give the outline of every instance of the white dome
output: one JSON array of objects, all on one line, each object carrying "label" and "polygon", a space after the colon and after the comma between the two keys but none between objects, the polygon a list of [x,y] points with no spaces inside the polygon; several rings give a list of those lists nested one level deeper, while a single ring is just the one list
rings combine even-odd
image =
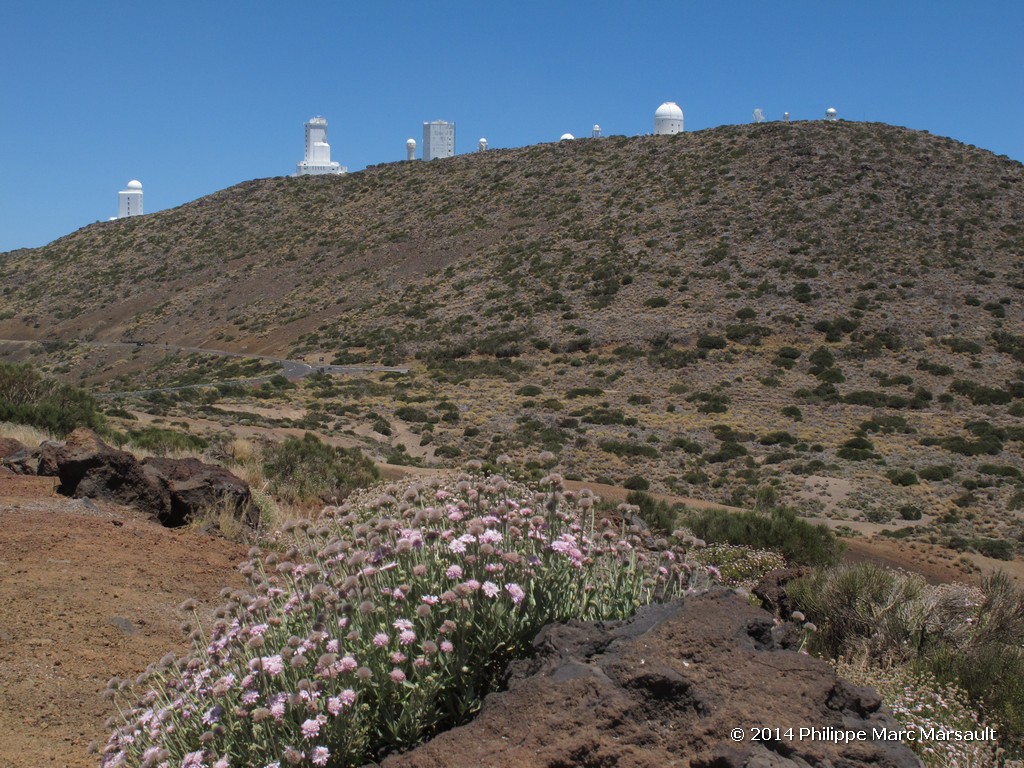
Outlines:
[{"label": "white dome", "polygon": [[132,190],[137,190],[141,191],[143,187],[141,182],[137,180],[130,180],[127,185],[127,189]]},{"label": "white dome", "polygon": [[666,102],[659,106],[655,113],[655,118],[682,119],[683,117],[683,110],[674,102]]},{"label": "white dome", "polygon": [[571,140],[575,139],[574,135],[570,133],[565,133],[560,137],[560,141]]},{"label": "white dome", "polygon": [[826,114],[829,115],[836,115],[838,111],[834,108],[832,108],[831,107],[826,110]]},{"label": "white dome", "polygon": [[415,147],[417,143],[415,139],[411,138],[409,138],[406,143],[407,147]]}]

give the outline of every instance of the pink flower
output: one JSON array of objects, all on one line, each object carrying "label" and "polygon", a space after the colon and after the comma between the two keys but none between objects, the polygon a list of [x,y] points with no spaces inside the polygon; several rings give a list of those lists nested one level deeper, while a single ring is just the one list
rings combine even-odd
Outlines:
[{"label": "pink flower", "polygon": [[444,653],[448,654],[453,652],[454,648],[453,644],[447,640],[443,640],[440,645],[440,650]]},{"label": "pink flower", "polygon": [[416,634],[412,629],[402,630],[399,636],[399,641],[401,645],[409,645],[416,641]]},{"label": "pink flower", "polygon": [[330,755],[328,748],[323,746],[317,746],[311,751],[310,758],[312,763],[317,766],[326,766]]},{"label": "pink flower", "polygon": [[437,604],[439,602],[439,598],[435,595],[425,595],[420,599],[424,604],[432,606]]},{"label": "pink flower", "polygon": [[333,638],[327,642],[326,646],[326,650],[330,653],[338,653],[340,645],[338,639]]},{"label": "pink flower", "polygon": [[407,619],[396,619],[392,625],[395,629],[402,630],[408,630],[412,629],[414,625],[413,622]]},{"label": "pink flower", "polygon": [[390,656],[390,660],[395,664],[400,664],[407,660],[407,656],[400,651],[394,651]]},{"label": "pink flower", "polygon": [[305,720],[301,727],[302,732],[304,737],[308,739],[313,738],[319,735],[321,723],[320,718],[324,716],[321,716]]},{"label": "pink flower", "polygon": [[472,591],[475,591],[481,588],[480,582],[474,579],[470,579],[463,583]]},{"label": "pink flower", "polygon": [[373,645],[379,648],[388,645],[389,641],[388,634],[381,632],[374,634],[372,641]]},{"label": "pink flower", "polygon": [[203,761],[204,750],[198,750],[198,751],[187,753],[184,757],[181,764],[181,768],[206,768],[206,765]]},{"label": "pink flower", "polygon": [[505,584],[505,590],[509,593],[515,605],[521,604],[525,597],[525,592],[518,584],[512,583]]},{"label": "pink flower", "polygon": [[482,586],[482,590],[487,597],[492,598],[496,597],[500,592],[500,587],[492,582],[490,581],[485,581]]},{"label": "pink flower", "polygon": [[502,542],[502,534],[498,531],[490,529],[483,532],[479,537],[479,541],[482,543],[494,544]]},{"label": "pink flower", "polygon": [[249,705],[255,704],[259,700],[260,696],[259,691],[248,689],[242,692],[241,698],[242,704]]},{"label": "pink flower", "polygon": [[462,568],[458,565],[453,564],[446,569],[446,574],[447,578],[454,580],[458,580],[462,578],[463,573]]},{"label": "pink flower", "polygon": [[396,684],[400,684],[406,680],[406,676],[404,672],[400,669],[394,668],[389,674],[390,679]]},{"label": "pink flower", "polygon": [[259,667],[270,676],[274,676],[278,675],[283,671],[284,665],[282,657],[278,654],[272,656],[260,657],[260,662]]},{"label": "pink flower", "polygon": [[355,659],[351,656],[347,655],[336,662],[335,667],[341,673],[345,673],[350,672],[356,669],[358,665]]}]

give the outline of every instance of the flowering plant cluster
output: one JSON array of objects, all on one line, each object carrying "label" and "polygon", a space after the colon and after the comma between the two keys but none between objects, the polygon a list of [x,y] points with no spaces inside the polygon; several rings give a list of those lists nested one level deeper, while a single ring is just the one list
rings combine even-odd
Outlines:
[{"label": "flowering plant cluster", "polygon": [[[855,683],[874,687],[892,711],[895,718],[904,728],[918,733],[946,729],[979,732],[986,725],[972,706],[966,694],[955,685],[941,683],[933,676],[922,670],[915,671],[906,666],[882,667],[872,665],[866,657],[853,661],[840,658],[835,664],[838,675]],[[1000,764],[998,744],[994,741],[916,740],[907,743],[918,755],[927,768],[946,768],[950,766],[971,766],[975,768],[992,768]]]},{"label": "flowering plant cluster", "polygon": [[[509,660],[529,653],[533,637],[545,623],[570,619],[605,620],[626,618],[645,603],[677,596],[698,580],[706,583],[711,567],[694,574],[677,537],[652,550],[620,517],[598,515],[592,494],[563,492],[558,476],[547,476],[536,491],[507,483],[503,478],[466,476],[450,482],[387,488],[380,498],[326,509],[320,519],[291,526],[281,552],[254,552],[241,567],[249,589],[236,591],[218,612],[209,639],[193,629],[194,651],[185,659],[166,658],[139,681],[147,691],[123,714],[104,751],[102,767],[199,768],[361,765],[467,719],[498,684]],[[123,686],[115,680],[110,695]]]}]

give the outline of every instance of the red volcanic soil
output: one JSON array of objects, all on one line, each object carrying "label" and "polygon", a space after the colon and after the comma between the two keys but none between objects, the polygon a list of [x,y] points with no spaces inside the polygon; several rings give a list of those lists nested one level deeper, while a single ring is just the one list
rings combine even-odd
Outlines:
[{"label": "red volcanic soil", "polygon": [[133,677],[169,651],[184,652],[188,645],[179,628],[183,618],[176,608],[190,596],[199,599],[202,612],[221,602],[219,592],[225,585],[243,583],[233,566],[246,556],[244,546],[183,529],[167,530],[129,509],[95,502],[62,498],[52,491],[54,479],[0,475],[0,768],[35,768],[39,766],[97,766],[99,757],[87,753],[90,742],[105,743],[104,721],[116,711],[101,695],[110,676]]}]

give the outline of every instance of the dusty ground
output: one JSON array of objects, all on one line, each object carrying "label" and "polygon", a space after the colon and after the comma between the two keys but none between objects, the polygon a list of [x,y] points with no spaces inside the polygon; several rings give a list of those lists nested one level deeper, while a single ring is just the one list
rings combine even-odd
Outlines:
[{"label": "dusty ground", "polygon": [[[183,529],[166,530],[126,508],[64,498],[54,493],[52,479],[0,475],[0,768],[22,768],[95,766],[98,761],[87,753],[89,742],[105,740],[104,722],[115,710],[100,695],[110,676],[133,677],[170,650],[185,651],[177,606],[190,596],[198,599],[206,612],[220,602],[219,591],[226,585],[242,583],[233,566],[244,557],[245,547]],[[849,541],[849,559],[867,559],[920,572],[933,582],[978,579],[978,571],[967,571],[934,548],[858,537]],[[983,568],[1006,567],[1024,584],[1024,563],[980,562]],[[604,486],[594,489],[608,499],[618,499],[623,490]],[[428,471],[394,467],[386,475],[393,477]]]},{"label": "dusty ground", "polygon": [[90,741],[105,741],[104,721],[115,711],[100,695],[110,676],[133,677],[169,651],[185,651],[177,606],[192,595],[206,608],[219,603],[219,590],[227,584],[242,582],[232,568],[246,553],[241,546],[184,530],[167,530],[126,509],[54,496],[51,479],[0,476],[0,768],[18,768],[95,766],[99,761],[86,753]]}]

